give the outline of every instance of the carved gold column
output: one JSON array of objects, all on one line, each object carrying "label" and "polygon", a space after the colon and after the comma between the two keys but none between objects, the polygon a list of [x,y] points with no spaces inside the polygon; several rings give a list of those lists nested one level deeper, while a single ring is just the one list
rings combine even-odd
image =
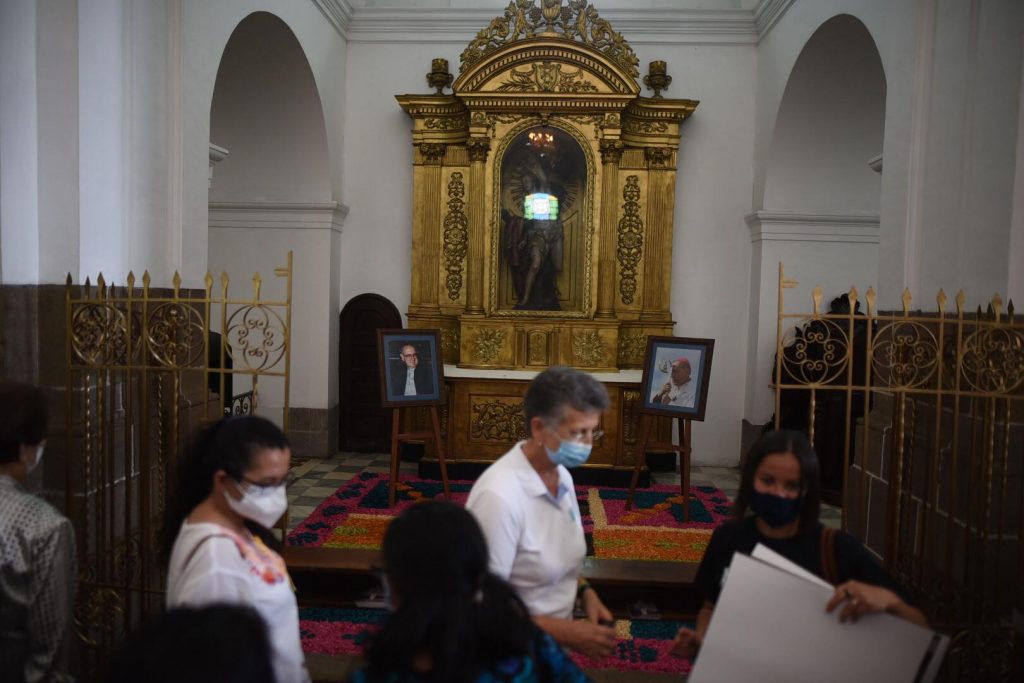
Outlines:
[{"label": "carved gold column", "polygon": [[413,252],[417,261],[413,270],[411,301],[411,308],[419,313],[430,314],[439,312],[438,301],[439,280],[442,213],[441,191],[442,169],[446,146],[439,143],[419,143],[421,163],[418,182],[414,182],[414,201],[417,208],[413,213],[415,223],[413,233]]},{"label": "carved gold column", "polygon": [[468,194],[468,214],[470,231],[467,264],[467,302],[466,313],[470,315],[484,315],[484,269],[486,209],[485,205],[486,193],[486,162],[490,147],[490,139],[485,137],[473,137],[466,143],[470,161],[470,172]]},{"label": "carved gold column", "polygon": [[[645,243],[650,245],[645,254],[643,305],[641,320],[666,321],[672,318],[669,310],[672,258],[672,229],[674,213],[674,195],[675,183],[674,150],[670,147],[649,147],[644,150],[649,171],[648,188],[647,232]],[[677,277],[685,277],[684,273],[676,273]]]},{"label": "carved gold column", "polygon": [[[617,136],[618,130],[613,131],[616,137],[603,138],[600,142],[600,150],[602,161],[601,226],[598,267],[598,305],[595,317],[601,319],[615,319],[615,263],[618,172],[624,144]],[[612,132],[605,129],[605,134]]]}]

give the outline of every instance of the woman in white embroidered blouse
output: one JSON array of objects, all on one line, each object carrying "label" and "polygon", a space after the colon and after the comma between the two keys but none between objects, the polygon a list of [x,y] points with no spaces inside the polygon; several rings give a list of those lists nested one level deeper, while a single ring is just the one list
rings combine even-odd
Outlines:
[{"label": "woman in white embroidered blouse", "polygon": [[223,419],[200,430],[182,461],[178,484],[164,524],[164,550],[169,559],[167,603],[169,608],[186,605],[195,606],[218,602],[237,603],[253,606],[266,622],[271,643],[276,680],[280,683],[303,683],[310,681],[301,647],[296,597],[282,558],[271,548],[277,544],[268,531],[288,507],[285,486],[291,454],[285,434],[271,422],[259,417],[247,416]]}]

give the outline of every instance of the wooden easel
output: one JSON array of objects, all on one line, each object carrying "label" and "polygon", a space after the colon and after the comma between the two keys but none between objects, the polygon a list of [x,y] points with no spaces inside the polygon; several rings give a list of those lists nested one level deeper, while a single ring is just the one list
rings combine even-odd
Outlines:
[{"label": "wooden easel", "polygon": [[642,414],[641,423],[641,434],[638,444],[638,449],[635,455],[635,465],[626,505],[626,510],[631,510],[641,469],[644,464],[648,447],[658,450],[678,452],[680,456],[680,470],[681,492],[683,499],[683,507],[684,521],[689,521],[689,501],[691,450],[691,419],[681,417],[669,418],[676,421],[678,425],[680,440],[679,444],[649,441],[654,421],[657,416],[649,414]]},{"label": "wooden easel", "polygon": [[393,408],[391,443],[391,467],[388,500],[389,507],[394,507],[396,500],[396,490],[399,474],[400,450],[400,444],[409,441],[417,441],[425,439],[433,439],[436,446],[445,498],[451,500],[444,448],[441,437],[438,407],[435,405],[427,407],[431,413],[432,431],[428,431],[404,433],[400,433],[401,415],[406,408],[402,407]]}]

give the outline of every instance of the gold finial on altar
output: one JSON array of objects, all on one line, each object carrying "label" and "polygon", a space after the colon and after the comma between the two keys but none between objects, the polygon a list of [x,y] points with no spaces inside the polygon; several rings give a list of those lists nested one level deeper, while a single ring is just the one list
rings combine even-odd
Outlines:
[{"label": "gold finial on altar", "polygon": [[429,85],[437,90],[438,95],[443,94],[444,87],[449,87],[453,81],[453,76],[449,71],[449,64],[447,59],[441,58],[433,58],[432,63],[431,70],[426,76]]},{"label": "gold finial on altar", "polygon": [[559,17],[561,13],[561,0],[542,0],[542,6],[541,11],[544,19],[547,25],[546,30],[539,35],[545,37],[556,37],[559,35],[554,28],[555,22]]},{"label": "gold finial on altar", "polygon": [[672,77],[667,74],[667,65],[665,61],[659,60],[649,62],[649,73],[643,79],[645,86],[654,91],[653,98],[661,98],[661,91],[668,88],[672,81]]}]

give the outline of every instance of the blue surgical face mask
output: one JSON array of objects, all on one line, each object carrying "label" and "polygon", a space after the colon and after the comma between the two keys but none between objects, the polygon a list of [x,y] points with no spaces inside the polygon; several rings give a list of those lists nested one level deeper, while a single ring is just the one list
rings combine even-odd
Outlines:
[{"label": "blue surgical face mask", "polygon": [[562,440],[557,451],[553,451],[544,446],[550,460],[557,465],[562,465],[568,468],[572,468],[580,466],[586,463],[592,450],[592,445],[566,440]]},{"label": "blue surgical face mask", "polygon": [[768,493],[760,492],[756,490],[752,490],[751,507],[755,514],[773,529],[782,527],[794,521],[799,516],[802,498],[788,498]]}]

